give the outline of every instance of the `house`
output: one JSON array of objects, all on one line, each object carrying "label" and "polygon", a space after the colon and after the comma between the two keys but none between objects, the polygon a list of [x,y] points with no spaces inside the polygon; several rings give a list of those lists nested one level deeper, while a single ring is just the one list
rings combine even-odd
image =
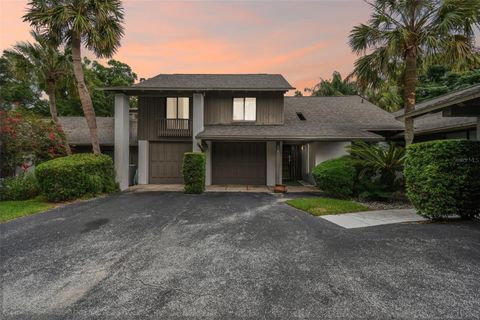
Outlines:
[{"label": "house", "polygon": [[[442,139],[459,139],[480,140],[480,85],[475,85],[464,89],[455,91],[423,102],[416,105],[415,110],[407,115],[414,117],[414,126],[415,142]],[[403,120],[405,116],[403,109],[393,113],[398,120]],[[403,139],[403,133],[396,136]]]},{"label": "house", "polygon": [[128,187],[128,166],[130,162],[130,129],[128,96],[138,96],[138,183],[143,184],[171,184],[182,183],[181,165],[184,153],[188,151],[203,151],[206,155],[206,184],[231,184],[274,185],[289,180],[311,180],[311,170],[317,164],[325,160],[337,157],[345,153],[345,147],[354,140],[381,141],[402,131],[402,124],[390,114],[358,96],[326,97],[289,97],[284,95],[293,88],[280,74],[162,74],[129,87],[116,87],[104,89],[115,93],[114,145],[114,159],[117,176],[121,189]]}]

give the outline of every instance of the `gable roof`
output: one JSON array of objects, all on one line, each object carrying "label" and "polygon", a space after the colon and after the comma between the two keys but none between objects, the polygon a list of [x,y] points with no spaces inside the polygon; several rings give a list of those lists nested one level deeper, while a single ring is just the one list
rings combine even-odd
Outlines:
[{"label": "gable roof", "polygon": [[160,74],[154,77],[133,85],[132,87],[139,88],[151,88],[167,90],[256,90],[275,90],[286,91],[293,88],[282,75],[278,74]]},{"label": "gable roof", "polygon": [[[359,96],[342,96],[340,97],[285,97],[284,125],[217,125],[205,126],[205,130],[196,136],[200,138],[214,140],[228,138],[233,140],[237,139],[266,140],[310,140],[314,141],[349,140],[361,139],[366,140],[383,140],[382,136],[372,131],[403,131],[402,123],[394,119],[393,115],[381,109]],[[300,111],[307,120],[301,120],[296,113]]]},{"label": "gable roof", "polygon": [[[415,109],[408,114],[408,116],[416,117],[427,113],[440,110],[451,105],[458,104],[465,101],[477,98],[480,98],[480,84],[478,85],[474,85],[464,89],[458,90],[436,97],[417,104],[416,103]],[[403,119],[405,115],[402,108],[401,112],[396,111],[396,119]]]}]

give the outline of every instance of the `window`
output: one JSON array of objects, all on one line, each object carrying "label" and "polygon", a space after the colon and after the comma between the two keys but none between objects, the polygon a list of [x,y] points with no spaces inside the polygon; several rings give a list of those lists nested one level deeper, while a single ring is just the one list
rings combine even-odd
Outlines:
[{"label": "window", "polygon": [[247,97],[245,98],[234,98],[233,103],[233,121],[256,121],[256,98]]},{"label": "window", "polygon": [[166,118],[169,119],[189,119],[189,98],[187,97],[169,97],[167,98],[166,109]]}]

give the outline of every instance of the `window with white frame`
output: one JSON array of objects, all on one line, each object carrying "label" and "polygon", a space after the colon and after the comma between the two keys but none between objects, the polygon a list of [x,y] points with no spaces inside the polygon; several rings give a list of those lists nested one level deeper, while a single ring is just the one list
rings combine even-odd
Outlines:
[{"label": "window with white frame", "polygon": [[256,121],[256,98],[252,97],[233,98],[233,121]]},{"label": "window with white frame", "polygon": [[189,98],[187,97],[169,97],[167,98],[166,107],[166,118],[169,119],[189,119]]}]

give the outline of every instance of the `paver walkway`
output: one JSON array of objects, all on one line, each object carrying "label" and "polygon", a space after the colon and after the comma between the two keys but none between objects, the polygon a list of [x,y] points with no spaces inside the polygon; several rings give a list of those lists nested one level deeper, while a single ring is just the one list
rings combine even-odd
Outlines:
[{"label": "paver walkway", "polygon": [[398,223],[424,221],[426,219],[416,213],[416,209],[391,209],[389,210],[381,210],[362,212],[333,215],[327,215],[320,217],[347,229],[354,228],[358,228]]}]

